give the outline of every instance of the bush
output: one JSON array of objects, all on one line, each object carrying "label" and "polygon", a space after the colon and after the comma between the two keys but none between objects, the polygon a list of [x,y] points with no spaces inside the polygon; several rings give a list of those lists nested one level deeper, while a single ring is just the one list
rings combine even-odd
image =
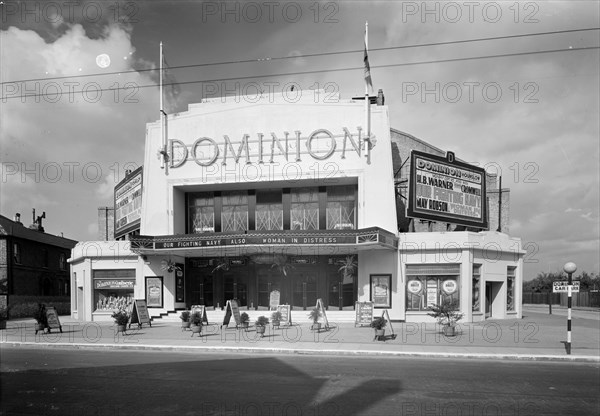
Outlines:
[{"label": "bush", "polygon": [[282,315],[280,311],[274,311],[271,315],[271,320],[274,322],[280,322],[282,318]]},{"label": "bush", "polygon": [[464,315],[458,311],[460,310],[458,300],[455,300],[443,302],[441,305],[436,305],[430,306],[427,308],[431,311],[428,315],[437,319],[439,324],[441,325],[453,327]]},{"label": "bush", "polygon": [[116,324],[120,326],[123,325],[123,326],[128,324],[129,318],[129,314],[124,310],[119,310],[115,312],[110,316],[114,319]]},{"label": "bush", "polygon": [[314,324],[318,323],[318,321],[322,314],[319,308],[316,307],[312,309],[308,315],[308,316],[312,321]]},{"label": "bush", "polygon": [[379,330],[384,329],[387,324],[387,322],[385,318],[381,317],[375,317],[370,324],[371,327],[377,330]]},{"label": "bush", "polygon": [[202,324],[202,316],[200,312],[196,312],[191,316],[191,320],[190,321],[192,325],[201,326]]},{"label": "bush", "polygon": [[9,315],[11,319],[22,318],[28,318],[32,317],[34,312],[38,309],[38,304],[43,304],[54,307],[59,315],[71,315],[71,301],[69,296],[31,296],[11,295],[9,298]]},{"label": "bush", "polygon": [[243,312],[240,317],[240,322],[243,323],[249,322],[249,315],[245,312]]},{"label": "bush", "polygon": [[269,320],[268,318],[264,316],[261,316],[256,320],[255,325],[258,326],[265,326],[269,324]]}]

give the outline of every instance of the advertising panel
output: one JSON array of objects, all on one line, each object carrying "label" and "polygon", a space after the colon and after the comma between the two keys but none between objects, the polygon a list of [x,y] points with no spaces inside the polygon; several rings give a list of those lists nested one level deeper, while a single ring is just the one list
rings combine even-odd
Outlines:
[{"label": "advertising panel", "polygon": [[449,152],[445,158],[413,150],[411,156],[411,166],[409,196],[407,216],[416,218],[449,223],[484,229],[488,229],[488,222],[486,212],[486,191],[485,170],[462,162],[456,161],[453,153]]},{"label": "advertising panel", "polygon": [[140,227],[142,202],[142,167],[140,167],[130,174],[115,187],[114,194],[114,230],[115,238],[118,238]]}]

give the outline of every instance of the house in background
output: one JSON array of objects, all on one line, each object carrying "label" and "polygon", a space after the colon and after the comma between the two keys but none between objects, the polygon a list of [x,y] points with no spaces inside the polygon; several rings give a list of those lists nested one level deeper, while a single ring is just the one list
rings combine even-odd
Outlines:
[{"label": "house in background", "polygon": [[33,223],[28,227],[21,222],[20,214],[16,214],[13,220],[0,215],[0,299],[1,305],[7,304],[11,307],[18,303],[20,297],[70,296],[70,276],[68,260],[72,248],[76,245],[78,241],[46,233],[42,224],[45,214],[36,217],[33,209]]}]

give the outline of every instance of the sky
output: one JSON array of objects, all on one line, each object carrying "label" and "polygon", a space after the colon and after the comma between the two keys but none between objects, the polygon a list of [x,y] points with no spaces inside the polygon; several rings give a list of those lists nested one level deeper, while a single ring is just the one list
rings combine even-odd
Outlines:
[{"label": "sky", "polygon": [[600,13],[597,1],[478,2],[346,1],[134,1],[26,2],[0,1],[1,22],[0,41],[0,214],[12,218],[18,211],[25,225],[31,224],[33,207],[39,216],[44,210],[46,232],[82,241],[98,239],[98,207],[113,205],[113,189],[127,171],[142,165],[146,124],[158,120],[159,99],[158,86],[159,43],[163,41],[165,58],[170,68],[168,80],[179,84],[165,88],[170,112],[186,110],[188,104],[225,95],[284,91],[294,84],[296,91],[320,88],[346,99],[364,94],[363,51],[365,21],[369,23],[368,42],[373,87],[384,91],[392,126],[501,176],[503,188],[510,188],[510,235],[521,238],[525,251],[524,280],[532,279],[540,272],[559,272],[566,261],[574,261],[580,271],[599,273],[600,98]]}]

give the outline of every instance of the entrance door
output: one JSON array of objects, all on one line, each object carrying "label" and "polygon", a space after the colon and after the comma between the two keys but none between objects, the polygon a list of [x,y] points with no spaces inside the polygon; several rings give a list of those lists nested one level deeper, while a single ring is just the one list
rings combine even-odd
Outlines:
[{"label": "entrance door", "polygon": [[239,275],[230,271],[228,272],[224,272],[223,280],[224,284],[224,295],[223,304],[225,304],[227,300],[236,299],[238,300],[238,306],[248,306],[247,293],[247,280],[245,275]]},{"label": "entrance door", "polygon": [[292,276],[293,296],[292,307],[305,310],[316,305],[317,297],[317,279],[315,274],[306,274],[303,273]]},{"label": "entrance door", "polygon": [[354,310],[355,292],[354,278],[348,278],[344,282],[344,278],[337,273],[329,275],[328,284],[328,306],[342,310]]},{"label": "entrance door", "polygon": [[191,298],[191,305],[203,305],[212,307],[214,304],[213,300],[214,298],[213,277],[210,275],[196,275],[191,278],[192,291]]}]

